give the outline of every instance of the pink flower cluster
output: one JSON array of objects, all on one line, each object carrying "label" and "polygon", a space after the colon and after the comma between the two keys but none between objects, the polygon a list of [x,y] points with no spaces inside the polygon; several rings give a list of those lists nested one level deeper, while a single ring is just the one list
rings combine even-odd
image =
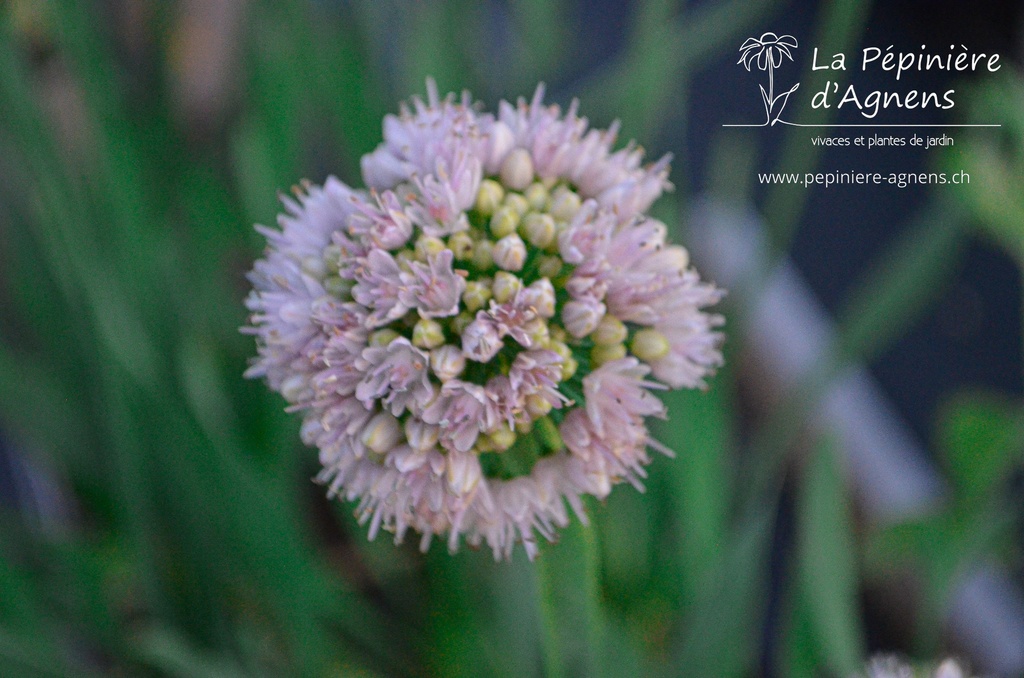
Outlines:
[{"label": "pink flower cluster", "polygon": [[401,541],[410,528],[420,533],[424,550],[436,534],[446,536],[449,548],[486,542],[497,558],[509,557],[517,541],[534,557],[538,535],[551,540],[573,511],[586,523],[582,496],[605,497],[623,479],[640,487],[650,447],[669,452],[649,437],[644,418],[666,414],[653,389],[698,386],[720,364],[721,318],[703,310],[718,301],[722,292],[699,279],[684,248],[667,243],[665,225],[643,214],[667,186],[668,158],[645,167],[635,146],[613,151],[616,130],[592,130],[572,105],[564,115],[557,106],[543,105],[540,87],[531,103],[502,104],[496,116],[479,111],[467,96],[441,98],[428,82],[429,97],[384,120],[384,143],[361,162],[367,190],[354,190],[331,176],[322,187],[307,186],[286,202],[279,230],[260,228],[270,245],[249,276],[254,289],[247,301],[259,354],[246,376],[263,378],[304,416],[302,439],[319,450],[323,470],[318,477],[333,494],[355,502],[372,539],[382,527]]}]

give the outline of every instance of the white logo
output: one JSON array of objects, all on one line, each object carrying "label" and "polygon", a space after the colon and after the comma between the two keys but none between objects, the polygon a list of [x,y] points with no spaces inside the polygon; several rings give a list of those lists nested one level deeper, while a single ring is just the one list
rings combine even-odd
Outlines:
[{"label": "white logo", "polygon": [[791,50],[798,47],[797,39],[790,35],[779,36],[771,32],[766,32],[758,39],[749,37],[739,49],[741,56],[737,64],[743,64],[749,72],[755,63],[759,70],[768,72],[768,87],[767,92],[763,85],[759,85],[766,113],[766,122],[758,126],[772,126],[779,122],[789,124],[780,117],[791,94],[799,88],[799,82],[788,90],[777,95],[775,93],[774,70],[781,66],[784,56],[793,61]]}]

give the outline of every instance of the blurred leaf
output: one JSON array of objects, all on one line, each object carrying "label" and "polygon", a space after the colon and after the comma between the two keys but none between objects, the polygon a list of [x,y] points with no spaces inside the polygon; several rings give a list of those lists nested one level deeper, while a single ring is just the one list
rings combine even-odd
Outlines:
[{"label": "blurred leaf", "polygon": [[544,546],[536,564],[540,581],[540,592],[545,675],[549,677],[586,676],[603,675],[604,664],[602,658],[603,621],[600,600],[600,565],[596,530],[573,519],[567,527],[561,530],[558,544]]},{"label": "blurred leaf", "polygon": [[803,598],[806,602],[816,636],[832,674],[842,676],[853,675],[863,663],[865,645],[857,602],[857,570],[855,545],[844,483],[836,457],[835,446],[825,441],[809,463],[799,499],[799,559],[798,574]]},{"label": "blurred leaf", "polygon": [[469,579],[470,572],[463,556],[453,556],[444,549],[434,547],[428,557],[430,577],[428,581],[431,597],[431,630],[433,634],[429,642],[434,649],[427,654],[431,664],[431,673],[441,676],[480,676],[499,675],[502,665],[494,663],[497,658],[491,652],[495,649],[490,646],[483,629],[481,603],[475,600]]},{"label": "blurred leaf", "polygon": [[595,531],[574,521],[560,533],[559,543],[544,549],[537,564],[540,586],[545,676],[557,676],[596,675],[599,670],[599,644],[601,635],[598,550]]},{"label": "blurred leaf", "polygon": [[771,533],[769,517],[772,512],[767,506],[753,514],[734,531],[724,553],[722,565],[701,592],[699,598],[689,607],[667,670],[668,675],[726,678],[749,675],[755,662],[762,628],[764,608],[767,597],[767,556]]},{"label": "blurred leaf", "polygon": [[140,633],[133,638],[134,652],[143,662],[157,669],[168,676],[183,678],[241,678],[250,674],[230,660],[214,656],[210,653],[194,647],[184,638],[170,629],[161,627],[152,627]]},{"label": "blurred leaf", "polygon": [[1024,461],[1024,418],[1019,405],[999,396],[978,393],[960,396],[945,408],[946,415],[941,417],[940,445],[958,496],[958,500],[972,506],[998,491],[999,485],[1006,477],[1010,469]]},{"label": "blurred leaf", "polygon": [[728,531],[728,513],[732,502],[731,477],[729,473],[732,430],[730,380],[727,371],[715,376],[709,391],[687,390],[670,391],[663,398],[669,410],[669,418],[665,423],[657,422],[652,427],[657,438],[676,453],[677,457],[658,469],[672,488],[668,496],[676,521],[674,527],[678,531],[679,545],[676,561],[682,569],[682,599],[687,602],[695,600],[711,575],[721,565]]},{"label": "blurred leaf", "polygon": [[[0,626],[0,674],[27,678],[42,677],[62,678],[69,675],[69,670],[59,653],[55,653],[47,638],[29,637],[13,633]],[[79,670],[75,675],[84,675]]]},{"label": "blurred leaf", "polygon": [[1019,266],[1024,266],[1024,189],[1021,179],[1024,167],[1024,82],[1018,77],[1005,77],[991,80],[971,92],[971,120],[984,124],[1002,124],[1002,130],[989,130],[972,135],[962,147],[958,146],[955,152],[949,149],[944,156],[947,165],[952,169],[962,169],[970,175],[971,183],[964,187],[963,195],[972,209],[981,219],[981,227],[1016,260]]},{"label": "blurred leaf", "polygon": [[698,4],[678,15],[676,2],[669,0],[649,0],[640,4],[627,46],[622,56],[589,82],[580,97],[593,117],[600,120],[621,119],[625,135],[650,141],[659,123],[667,118],[679,95],[689,81],[689,75],[705,60],[733,42],[739,42],[744,34],[782,3],[775,0],[726,0],[719,2]]},{"label": "blurred leaf", "polygon": [[868,361],[886,349],[917,321],[944,290],[944,284],[951,279],[964,244],[966,220],[961,208],[944,200],[937,199],[930,202],[909,227],[871,266],[847,298],[839,315],[839,348],[845,358]]},{"label": "blurred leaf", "polygon": [[816,678],[821,675],[820,669],[822,662],[820,653],[816,651],[818,644],[815,630],[810,617],[808,595],[802,590],[798,589],[790,599],[791,610],[778,661],[780,666],[779,674],[791,678]]}]

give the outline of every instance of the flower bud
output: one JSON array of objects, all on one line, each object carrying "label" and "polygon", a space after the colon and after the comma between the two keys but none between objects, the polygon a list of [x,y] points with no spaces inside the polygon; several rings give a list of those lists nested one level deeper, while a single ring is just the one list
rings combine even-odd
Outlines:
[{"label": "flower bud", "polygon": [[598,367],[608,362],[620,359],[625,357],[627,352],[624,344],[619,343],[610,345],[595,345],[592,349],[590,354],[592,367]]},{"label": "flower bud", "polygon": [[668,355],[671,349],[670,343],[665,335],[659,331],[651,328],[640,329],[634,336],[630,345],[631,353],[641,360],[648,361],[656,361]]},{"label": "flower bud", "polygon": [[525,215],[529,210],[529,204],[523,195],[516,193],[508,193],[504,201],[504,205],[514,210],[521,217]]},{"label": "flower bud", "polygon": [[542,183],[534,182],[524,191],[523,196],[527,201],[531,209],[541,212],[546,211],[550,206],[550,196],[548,191]]},{"label": "flower bud", "polygon": [[500,121],[496,121],[490,130],[486,161],[484,169],[488,175],[496,174],[500,168],[502,161],[514,146],[515,142],[515,137],[508,125]]},{"label": "flower bud", "polygon": [[515,442],[517,437],[516,433],[509,428],[507,424],[501,424],[497,429],[489,434],[488,437],[496,452],[503,452],[511,448]]},{"label": "flower bud", "polygon": [[404,270],[409,270],[409,263],[416,260],[416,255],[411,249],[405,248],[396,253],[394,257],[399,266]]},{"label": "flower bud", "polygon": [[399,333],[389,328],[385,328],[371,333],[368,340],[369,346],[384,347],[390,344],[395,339],[399,337]]},{"label": "flower bud", "polygon": [[470,453],[452,452],[447,455],[447,477],[449,489],[459,495],[469,493],[475,488],[481,477],[481,467],[477,456]]},{"label": "flower bud", "polygon": [[324,247],[321,257],[328,270],[333,273],[337,273],[339,269],[342,255],[342,250],[341,246],[335,243],[331,243]]},{"label": "flower bud", "polygon": [[572,357],[572,350],[567,344],[562,341],[554,339],[550,339],[546,345],[546,348],[556,353],[562,357],[563,361]]},{"label": "flower bud", "polygon": [[507,271],[518,271],[522,269],[526,259],[526,248],[525,244],[518,234],[513,233],[498,240],[494,247],[493,254],[493,258],[495,263],[498,267]]},{"label": "flower bud", "polygon": [[482,216],[491,216],[501,204],[504,197],[504,189],[497,181],[486,179],[481,182],[475,205],[476,209]]},{"label": "flower bud", "polygon": [[551,402],[539,394],[534,393],[526,397],[525,402],[525,407],[530,416],[535,419],[545,416],[550,412],[553,406]]},{"label": "flower bud", "polygon": [[472,237],[465,231],[461,231],[451,235],[448,239],[447,247],[453,251],[455,260],[466,261],[472,259],[474,251],[474,242]]},{"label": "flower bud", "polygon": [[522,283],[521,279],[511,273],[504,271],[499,271],[495,274],[492,287],[493,297],[497,303],[504,303],[514,297],[522,287]]},{"label": "flower bud", "polygon": [[487,270],[493,266],[493,244],[488,238],[483,238],[475,242],[472,262],[475,267],[481,270]]},{"label": "flower bud", "polygon": [[470,312],[474,312],[486,306],[487,302],[491,299],[492,293],[489,284],[483,281],[471,281],[466,283],[466,288],[462,295],[462,299],[466,307]]},{"label": "flower bud", "polygon": [[461,335],[469,324],[474,321],[474,315],[464,311],[451,320],[451,331],[457,335]]},{"label": "flower bud", "polygon": [[574,192],[567,189],[563,189],[555,192],[553,196],[549,212],[554,219],[561,221],[567,222],[571,221],[579,210],[581,205],[581,198]]},{"label": "flower bud", "polygon": [[501,206],[492,216],[489,223],[490,232],[496,238],[501,238],[517,231],[520,219],[520,214],[515,208],[508,206]]},{"label": "flower bud", "polygon": [[541,257],[539,261],[538,270],[539,275],[549,278],[554,278],[558,276],[562,269],[563,265],[561,258],[555,255]]},{"label": "flower bud", "polygon": [[417,417],[411,416],[406,421],[404,427],[406,439],[410,447],[415,450],[420,451],[428,450],[437,444],[439,437],[439,427],[433,425],[427,424]]},{"label": "flower bud", "polygon": [[536,317],[531,320],[526,322],[523,327],[529,338],[529,346],[543,346],[549,341],[550,337],[547,322],[542,318]]},{"label": "flower bud", "polygon": [[530,434],[533,430],[534,426],[532,420],[528,419],[523,419],[515,422],[515,430],[519,435],[524,435]]},{"label": "flower bud", "polygon": [[546,248],[555,240],[556,230],[555,223],[552,217],[547,214],[542,214],[535,212],[530,212],[521,222],[519,229],[522,234],[530,243],[539,248]]},{"label": "flower bud", "polygon": [[591,333],[597,326],[606,311],[605,305],[599,302],[574,300],[566,303],[562,312],[562,320],[565,328],[573,337],[581,338]]},{"label": "flower bud", "polygon": [[541,318],[552,318],[555,314],[556,308],[556,298],[554,288],[551,282],[546,278],[541,278],[528,286],[525,291],[526,299],[527,302]]},{"label": "flower bud", "polygon": [[371,419],[363,430],[360,439],[367,448],[378,454],[385,454],[395,447],[402,439],[402,431],[397,419],[388,412],[380,412]]},{"label": "flower bud", "polygon": [[327,265],[320,256],[308,256],[301,259],[301,267],[302,271],[311,277],[317,280],[323,280],[329,272]]},{"label": "flower bud", "polygon": [[422,235],[417,240],[415,244],[415,259],[421,262],[426,262],[429,256],[438,254],[446,248],[444,241],[437,237]]},{"label": "flower bud", "polygon": [[322,282],[325,291],[337,298],[344,299],[349,299],[351,290],[354,286],[354,281],[336,276],[329,276]]},{"label": "flower bud", "polygon": [[412,344],[417,347],[431,349],[442,345],[445,341],[445,337],[443,328],[439,322],[430,318],[420,318],[413,327],[412,340]]},{"label": "flower bud", "polygon": [[606,314],[597,325],[591,337],[596,345],[611,345],[618,344],[625,341],[628,335],[628,329],[619,319],[612,315]]},{"label": "flower bud", "polygon": [[430,358],[430,362],[431,368],[441,382],[447,381],[460,375],[465,369],[466,362],[461,350],[451,344],[442,346],[431,351]]},{"label": "flower bud", "polygon": [[516,148],[509,153],[502,164],[500,175],[501,180],[505,186],[520,191],[526,189],[532,181],[534,176],[534,167],[532,158],[529,152],[522,148]]},{"label": "flower bud", "polygon": [[294,403],[309,397],[312,397],[313,393],[309,386],[306,376],[302,374],[293,374],[284,380],[281,385],[280,392],[283,397],[290,403]]},{"label": "flower bud", "polygon": [[561,380],[566,381],[574,376],[578,368],[578,362],[575,358],[570,356],[563,361],[561,373]]}]

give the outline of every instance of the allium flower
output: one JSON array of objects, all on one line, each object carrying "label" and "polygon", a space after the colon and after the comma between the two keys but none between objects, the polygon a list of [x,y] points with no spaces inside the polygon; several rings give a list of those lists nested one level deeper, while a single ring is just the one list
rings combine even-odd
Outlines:
[{"label": "allium flower", "polygon": [[648,434],[644,418],[666,416],[654,389],[700,386],[721,362],[719,316],[704,311],[723,295],[691,269],[686,249],[666,242],[667,227],[643,214],[668,185],[668,158],[643,167],[641,150],[633,145],[614,151],[616,130],[590,130],[573,103],[567,112],[542,103],[543,87],[530,102],[502,103],[497,116],[479,111],[467,95],[441,99],[430,81],[427,96],[384,120],[384,143],[361,161],[366,190],[351,189],[332,177],[321,187],[307,185],[286,201],[279,231],[260,228],[270,245],[251,273],[250,332],[257,337],[258,355],[246,375],[263,378],[304,416],[302,440],[319,449],[327,492],[355,502],[372,539],[384,527],[400,542],[410,529],[419,532],[424,550],[440,534],[453,552],[462,541],[490,546],[496,558],[509,557],[517,541],[534,558],[538,536],[552,540],[574,513],[585,523],[583,495],[603,498],[623,479],[641,488],[650,448],[672,454]]}]

